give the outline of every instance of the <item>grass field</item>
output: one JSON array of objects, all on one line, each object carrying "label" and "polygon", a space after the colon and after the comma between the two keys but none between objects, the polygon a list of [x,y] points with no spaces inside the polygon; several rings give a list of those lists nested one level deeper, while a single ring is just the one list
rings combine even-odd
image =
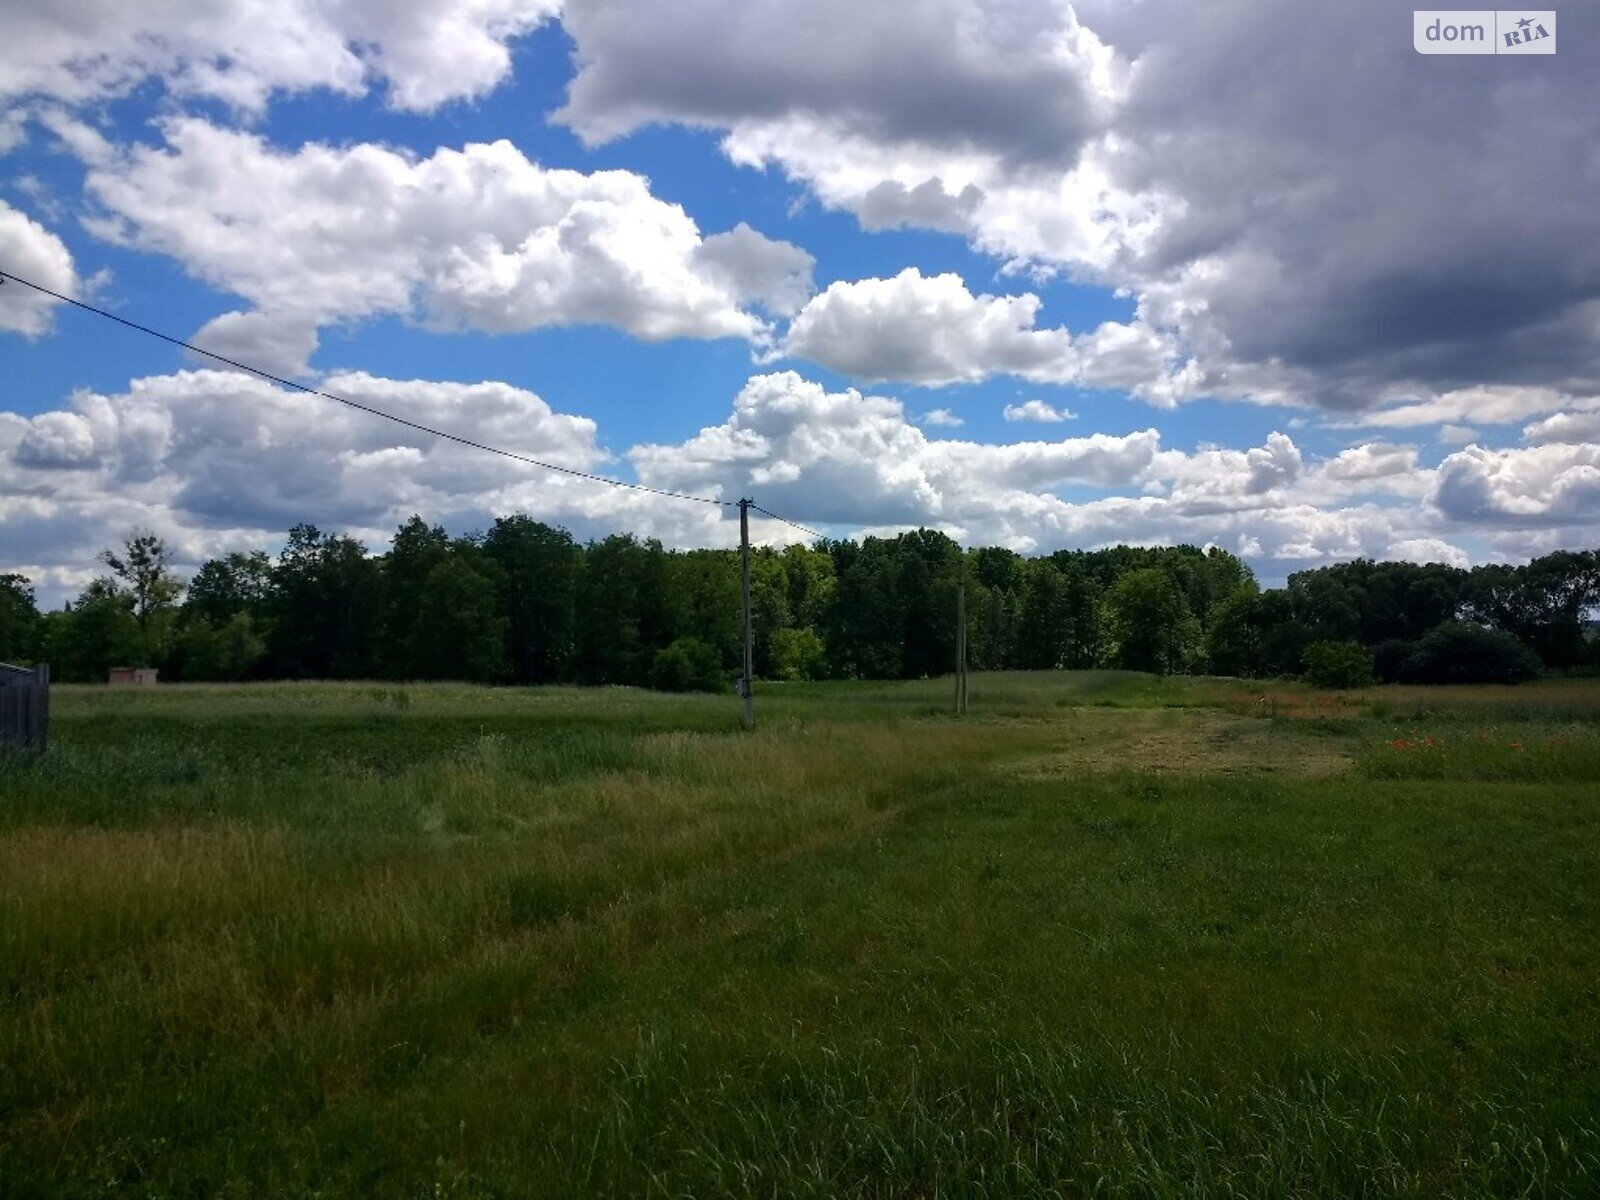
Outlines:
[{"label": "grass field", "polygon": [[737,729],[737,701],[635,692],[334,684],[55,690],[52,754],[0,762],[0,1196],[256,1197],[705,1196],[1600,1196],[1600,680],[1472,690],[1386,688],[1340,695],[1233,682],[1064,673],[973,677],[973,715],[947,717],[949,682],[767,686],[754,735]]}]

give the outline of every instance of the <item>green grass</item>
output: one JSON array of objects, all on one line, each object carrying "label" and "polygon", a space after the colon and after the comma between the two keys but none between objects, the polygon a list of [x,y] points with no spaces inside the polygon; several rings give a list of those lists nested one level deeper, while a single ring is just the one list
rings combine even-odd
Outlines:
[{"label": "green grass", "polygon": [[738,730],[736,700],[630,691],[350,685],[55,690],[52,754],[0,761],[0,1197],[697,1196],[1594,1196],[1600,1181],[1600,681],[1558,681],[1520,689],[1379,689],[1326,695],[1286,686],[1095,673],[974,676],[972,716],[949,718],[951,682],[764,686],[754,735]]}]

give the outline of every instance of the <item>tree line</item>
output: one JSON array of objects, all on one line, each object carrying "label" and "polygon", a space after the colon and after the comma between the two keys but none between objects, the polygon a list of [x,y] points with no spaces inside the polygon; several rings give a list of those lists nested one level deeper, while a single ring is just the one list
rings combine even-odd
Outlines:
[{"label": "tree line", "polygon": [[[893,536],[754,549],[751,564],[755,670],[766,679],[913,678],[949,673],[954,663],[956,588],[966,587],[969,662],[976,670],[1114,667],[1169,673],[1290,676],[1335,663],[1339,683],[1359,682],[1363,673],[1423,680],[1464,653],[1461,638],[1479,637],[1468,657],[1521,656],[1511,674],[1600,666],[1590,617],[1600,604],[1600,552],[1555,552],[1520,566],[1457,567],[1362,560],[1292,574],[1283,588],[1261,589],[1245,562],[1217,548],[1123,546],[1028,557],[997,547],[964,549],[943,533],[922,529]],[[61,610],[40,614],[26,578],[0,575],[0,660],[50,662],[58,680],[103,680],[112,665],[156,665],[164,680],[211,681],[320,678],[450,679],[523,684],[567,682],[718,691],[738,672],[742,655],[739,557],[734,550],[674,550],[625,534],[580,544],[568,531],[514,514],[481,534],[457,538],[415,516],[400,526],[387,553],[374,554],[352,537],[296,525],[279,555],[241,551],[208,561],[183,584],[160,537],[138,532],[101,557],[106,572]]]}]

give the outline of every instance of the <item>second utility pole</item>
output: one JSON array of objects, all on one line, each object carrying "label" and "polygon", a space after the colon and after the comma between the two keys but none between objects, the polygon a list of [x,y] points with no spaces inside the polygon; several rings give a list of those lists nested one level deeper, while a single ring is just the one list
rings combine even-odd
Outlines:
[{"label": "second utility pole", "polygon": [[742,586],[743,632],[743,671],[740,688],[743,701],[743,727],[748,730],[754,727],[753,688],[753,651],[750,574],[749,511],[752,502],[748,499],[740,499],[738,503],[740,514],[740,542]]}]

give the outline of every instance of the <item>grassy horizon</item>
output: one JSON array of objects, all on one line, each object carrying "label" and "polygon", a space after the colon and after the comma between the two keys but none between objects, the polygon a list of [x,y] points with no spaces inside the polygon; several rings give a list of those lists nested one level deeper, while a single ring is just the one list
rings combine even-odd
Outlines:
[{"label": "grassy horizon", "polygon": [[55,689],[51,755],[0,760],[0,1196],[1042,1195],[1446,1196],[1595,1194],[1600,1176],[1600,681],[1551,681],[1516,689],[1386,688],[1320,695],[1293,685],[1066,672],[973,676],[973,715],[950,718],[951,682],[762,685],[754,734],[739,731],[737,700],[600,689],[353,683]]}]

